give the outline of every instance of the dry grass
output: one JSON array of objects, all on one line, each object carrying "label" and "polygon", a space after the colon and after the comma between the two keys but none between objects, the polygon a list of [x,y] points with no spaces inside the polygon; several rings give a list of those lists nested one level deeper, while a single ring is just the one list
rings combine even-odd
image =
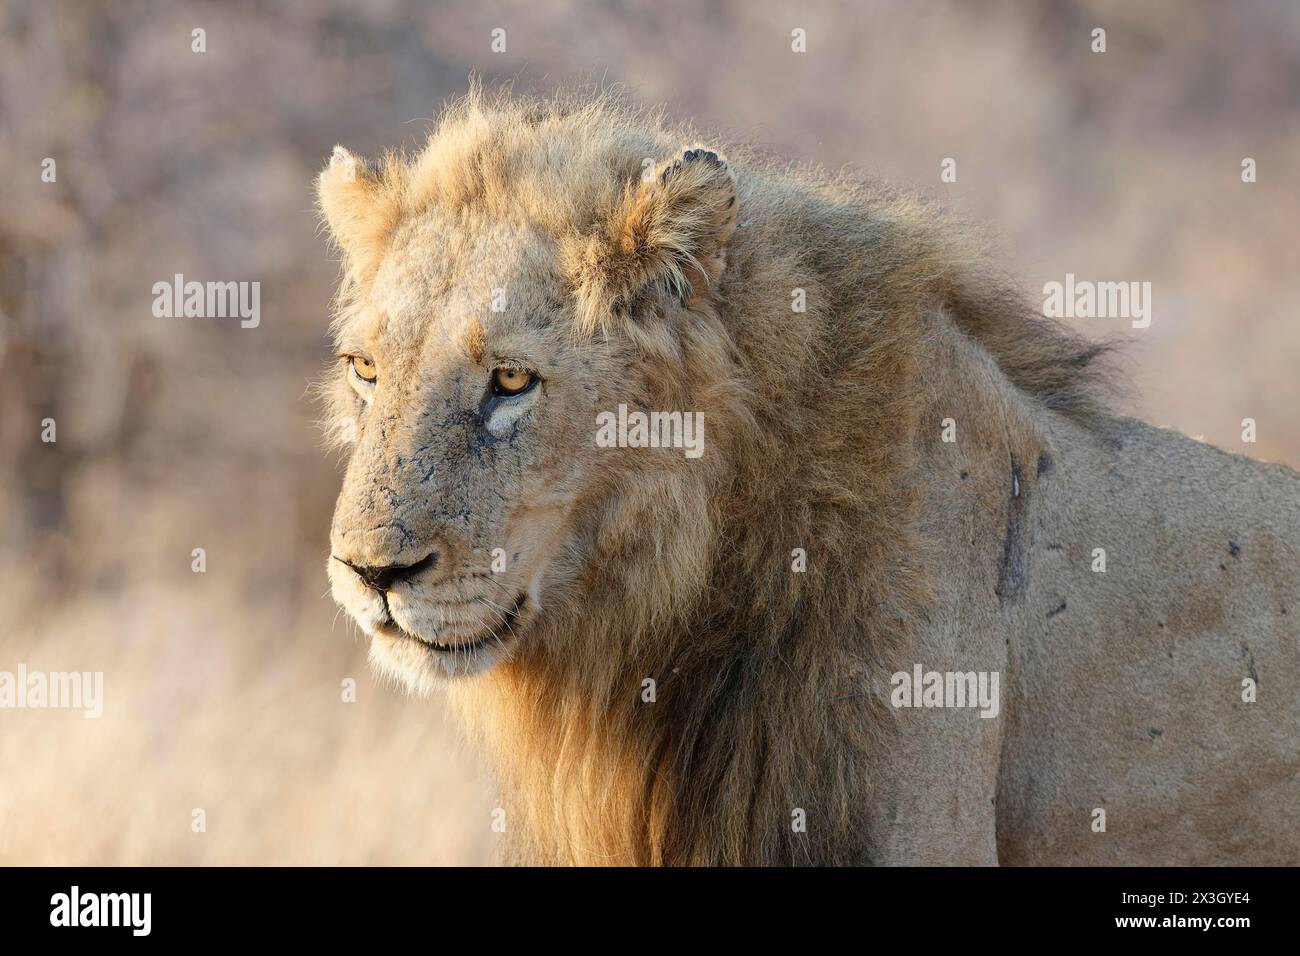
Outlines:
[{"label": "dry grass", "polygon": [[[123,593],[86,597],[31,630],[32,646],[21,656],[31,671],[75,667],[105,672],[104,715],[96,721],[73,711],[7,711],[0,741],[0,765],[6,768],[0,795],[0,863],[225,864],[253,863],[324,864],[463,863],[485,861],[492,842],[487,794],[438,705],[411,700],[371,682],[347,627],[329,628],[329,613],[312,614],[294,637],[274,628],[249,634],[250,621],[228,609],[238,596],[221,589],[142,586]],[[357,702],[343,703],[340,673],[357,678]],[[206,832],[192,832],[193,809],[206,813]]]}]

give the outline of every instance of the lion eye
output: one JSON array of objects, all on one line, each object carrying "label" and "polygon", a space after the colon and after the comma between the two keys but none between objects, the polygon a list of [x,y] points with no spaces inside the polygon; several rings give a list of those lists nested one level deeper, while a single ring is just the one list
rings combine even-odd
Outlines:
[{"label": "lion eye", "polygon": [[351,367],[354,372],[359,378],[368,383],[375,383],[377,376],[377,370],[374,362],[362,356],[351,356],[350,361]]},{"label": "lion eye", "polygon": [[536,379],[531,373],[517,368],[504,367],[496,370],[493,374],[493,394],[501,396],[509,396],[521,394],[533,385]]}]

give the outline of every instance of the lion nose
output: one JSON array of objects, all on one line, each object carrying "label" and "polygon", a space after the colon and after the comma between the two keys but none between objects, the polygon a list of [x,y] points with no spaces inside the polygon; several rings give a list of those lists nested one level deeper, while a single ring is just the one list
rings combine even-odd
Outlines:
[{"label": "lion nose", "polygon": [[390,589],[396,582],[407,579],[436,564],[438,557],[437,551],[414,563],[407,565],[369,566],[356,564],[344,558],[335,558],[355,572],[369,588],[382,592]]}]

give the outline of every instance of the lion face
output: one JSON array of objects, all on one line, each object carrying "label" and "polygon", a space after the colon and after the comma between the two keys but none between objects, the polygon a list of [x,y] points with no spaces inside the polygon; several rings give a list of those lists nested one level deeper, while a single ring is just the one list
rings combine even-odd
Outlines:
[{"label": "lion face", "polygon": [[[524,657],[564,627],[545,628],[553,606],[566,604],[613,552],[626,562],[639,543],[651,568],[665,561],[665,534],[684,522],[673,511],[705,496],[683,494],[673,483],[709,470],[673,449],[601,448],[596,439],[598,416],[619,408],[687,410],[694,404],[690,355],[714,355],[720,331],[710,325],[711,348],[691,347],[697,319],[709,310],[735,216],[734,178],[723,162],[709,151],[690,150],[642,175],[641,153],[614,148],[604,156],[566,134],[525,144],[518,153],[486,151],[453,130],[434,140],[414,165],[395,159],[377,171],[338,148],[318,185],[325,218],[344,253],[344,287],[335,326],[338,361],[328,383],[332,426],[351,450],[331,529],[330,581],[335,598],[371,638],[371,659],[378,669],[417,690]],[[583,176],[546,158],[566,147],[590,166]],[[714,362],[707,375],[710,389],[726,394],[726,373]],[[516,140],[548,134],[522,123]]]},{"label": "lion face", "polygon": [[[548,241],[524,227],[494,224],[470,233],[432,213],[402,231],[375,277],[365,304],[340,330],[335,389],[343,427],[355,429],[355,442],[332,522],[329,573],[335,598],[372,638],[371,658],[382,670],[410,682],[472,674],[511,656],[543,609],[542,590],[562,583],[549,577],[575,502],[591,491],[592,424],[598,398],[630,373],[595,343],[578,350],[569,332],[573,322]],[[419,250],[447,250],[432,261]]]}]

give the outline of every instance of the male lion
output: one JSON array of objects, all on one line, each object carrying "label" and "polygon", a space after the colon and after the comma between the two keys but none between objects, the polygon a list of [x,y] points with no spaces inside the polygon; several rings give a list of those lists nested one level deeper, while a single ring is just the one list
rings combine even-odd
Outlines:
[{"label": "male lion", "polygon": [[[544,863],[685,864],[1300,863],[1299,476],[1106,412],[1095,361],[1104,350],[1039,319],[991,270],[970,238],[915,199],[693,144],[691,134],[596,97],[543,103],[474,92],[447,110],[422,153],[367,165],[338,147],[318,183],[323,214],[344,258],[336,331],[340,363],[328,390],[333,424],[352,448],[331,531],[333,595],[370,636],[373,665],[421,693],[442,684],[494,756],[504,797],[509,860]],[[703,417],[701,456],[647,437],[629,421],[652,411]],[[1001,687],[999,706],[898,707],[920,670],[950,677],[916,704],[954,703],[950,690]],[[598,424],[619,416],[616,440],[597,442]]]}]

